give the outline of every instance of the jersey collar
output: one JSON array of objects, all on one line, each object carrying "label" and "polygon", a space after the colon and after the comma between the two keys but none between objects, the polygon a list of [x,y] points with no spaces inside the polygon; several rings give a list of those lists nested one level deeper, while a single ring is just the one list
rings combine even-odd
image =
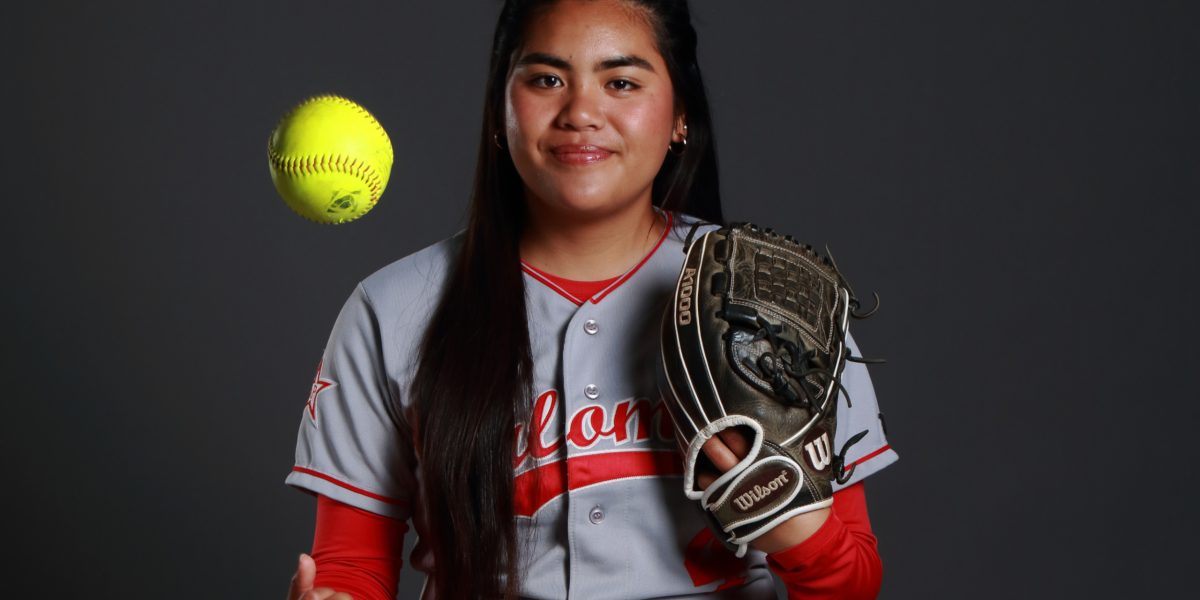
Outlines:
[{"label": "jersey collar", "polygon": [[553,281],[550,275],[521,260],[522,270],[531,277],[578,306],[588,301],[596,304],[631,278],[656,253],[672,230],[673,222],[673,214],[669,211],[658,211],[665,216],[666,222],[660,237],[647,254],[634,266],[590,298],[579,298]]}]

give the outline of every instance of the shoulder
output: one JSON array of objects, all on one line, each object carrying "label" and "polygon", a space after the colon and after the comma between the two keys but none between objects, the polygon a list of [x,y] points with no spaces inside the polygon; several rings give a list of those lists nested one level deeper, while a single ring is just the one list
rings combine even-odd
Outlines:
[{"label": "shoulder", "polygon": [[341,344],[364,345],[377,349],[389,372],[398,374],[406,370],[416,356],[418,345],[441,299],[462,240],[461,234],[456,234],[384,266],[360,281],[344,305],[336,323],[332,337]]},{"label": "shoulder", "polygon": [[430,310],[436,305],[462,242],[462,233],[460,232],[382,267],[362,280],[359,286],[361,292],[377,314],[383,317],[391,313]]},{"label": "shoulder", "polygon": [[687,242],[689,238],[693,239],[720,228],[722,224],[712,223],[691,215],[680,212],[671,213],[670,230],[667,241],[679,244]]},{"label": "shoulder", "polygon": [[678,256],[682,265],[682,256],[686,253],[688,244],[692,241],[701,237],[707,233],[719,229],[722,225],[709,222],[694,216],[680,212],[671,212],[669,216],[669,229],[663,239],[662,246],[677,251],[673,254]]}]

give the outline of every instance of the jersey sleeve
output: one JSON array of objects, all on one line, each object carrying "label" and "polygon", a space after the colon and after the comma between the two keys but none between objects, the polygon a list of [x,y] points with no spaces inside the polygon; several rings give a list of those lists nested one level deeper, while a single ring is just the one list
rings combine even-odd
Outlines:
[{"label": "jersey sleeve", "polygon": [[319,364],[300,423],[294,465],[286,480],[286,484],[377,514],[403,520],[410,518],[416,488],[415,463],[409,430],[403,419],[396,396],[399,392],[389,379],[383,332],[378,315],[361,283],[356,288],[339,313]]},{"label": "jersey sleeve", "polygon": [[[867,431],[865,436],[848,449],[845,463],[847,467],[854,465],[853,476],[844,484],[832,483],[835,491],[848,487],[879,471],[898,460],[898,456],[888,443],[883,417],[866,364],[847,361],[842,377],[842,383],[846,393],[839,400],[835,438],[835,451],[840,452],[845,441],[862,431]],[[847,334],[847,346],[852,356],[862,356],[852,336]]]}]

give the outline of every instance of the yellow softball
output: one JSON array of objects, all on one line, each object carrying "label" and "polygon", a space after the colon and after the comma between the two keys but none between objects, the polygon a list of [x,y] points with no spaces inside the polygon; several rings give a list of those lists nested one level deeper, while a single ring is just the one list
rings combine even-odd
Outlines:
[{"label": "yellow softball", "polygon": [[393,149],[386,131],[366,109],[352,101],[336,95],[321,95],[304,100],[283,117],[269,138],[268,151],[271,176],[277,190],[290,208],[303,217],[319,223],[337,224],[354,220],[373,208],[387,185],[393,161]]}]

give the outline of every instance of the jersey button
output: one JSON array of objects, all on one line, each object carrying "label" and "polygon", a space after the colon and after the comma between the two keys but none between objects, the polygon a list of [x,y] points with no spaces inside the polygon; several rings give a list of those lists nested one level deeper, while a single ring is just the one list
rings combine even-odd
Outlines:
[{"label": "jersey button", "polygon": [[596,321],[592,319],[590,319],[585,322],[583,327],[585,332],[590,335],[595,335],[598,331],[598,325]]},{"label": "jersey button", "polygon": [[600,506],[596,506],[591,509],[588,516],[589,520],[592,524],[600,524],[604,520],[605,516],[603,511]]},{"label": "jersey button", "polygon": [[590,399],[596,399],[599,395],[599,390],[597,386],[593,384],[588,384],[590,385],[585,386],[584,391],[585,396]]}]

